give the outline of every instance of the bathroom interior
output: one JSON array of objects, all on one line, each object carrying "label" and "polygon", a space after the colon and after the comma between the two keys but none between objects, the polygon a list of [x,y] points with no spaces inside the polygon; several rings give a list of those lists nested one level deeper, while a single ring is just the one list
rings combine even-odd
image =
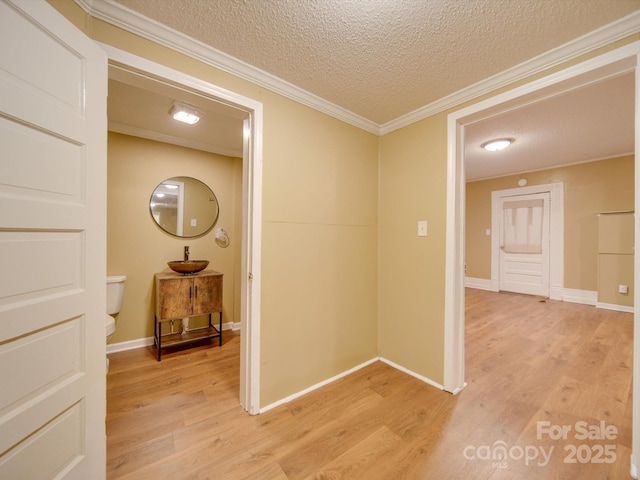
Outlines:
[{"label": "bathroom interior", "polygon": [[[222,329],[240,331],[240,288],[242,209],[242,153],[244,112],[165,83],[137,75],[114,66],[109,67],[107,187],[107,273],[112,292],[121,295],[121,306],[109,308],[107,320],[107,354],[134,348],[149,348],[149,355],[155,355],[154,332],[156,301],[155,275],[171,271],[168,262],[186,259],[187,250],[190,260],[207,260],[207,269],[223,274]],[[167,226],[153,202],[158,202],[165,189],[177,180],[184,185],[192,183],[203,189],[202,208],[195,213],[185,213],[182,232]],[[208,314],[174,322],[162,329],[179,334],[208,327]],[[194,124],[178,122],[172,118],[173,109],[181,104],[198,111],[201,120]],[[218,345],[218,341],[210,341],[212,349]]]}]

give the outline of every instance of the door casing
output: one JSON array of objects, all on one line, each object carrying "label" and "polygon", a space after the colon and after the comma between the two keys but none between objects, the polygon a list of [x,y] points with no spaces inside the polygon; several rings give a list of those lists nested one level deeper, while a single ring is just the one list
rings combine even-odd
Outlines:
[{"label": "door casing", "polygon": [[240,403],[249,414],[258,414],[260,410],[260,306],[262,201],[262,150],[263,110],[262,103],[172,69],[105,44],[98,43],[107,53],[110,64],[153,80],[160,81],[191,91],[215,101],[234,107],[246,113],[247,117],[244,124],[243,170],[243,208],[241,270],[240,276],[241,290]]},{"label": "door casing", "polygon": [[[640,41],[635,41],[564,69],[459,110],[448,115],[447,205],[446,236],[448,246],[445,262],[444,372],[444,390],[457,394],[465,387],[464,370],[464,243],[465,203],[464,140],[465,125],[487,118],[506,109],[506,103],[536,93],[538,101],[557,93],[558,86],[573,83],[572,89],[585,84],[585,73],[589,82],[598,81],[612,75],[630,72],[635,74],[635,162],[635,211],[640,212],[640,132],[638,123],[640,113]],[[636,309],[634,315],[633,411],[631,470],[632,478],[637,478],[640,465],[640,334],[640,309]],[[640,222],[635,218],[635,250],[640,252]],[[639,279],[640,267],[640,256],[635,255],[634,277]],[[640,298],[640,283],[635,281],[635,298]]]}]

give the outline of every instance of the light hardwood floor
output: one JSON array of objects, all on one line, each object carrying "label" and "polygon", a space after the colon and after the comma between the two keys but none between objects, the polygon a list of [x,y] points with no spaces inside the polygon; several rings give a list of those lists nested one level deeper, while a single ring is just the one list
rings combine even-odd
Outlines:
[{"label": "light hardwood floor", "polygon": [[[226,332],[224,346],[203,347],[164,355],[157,363],[153,347],[109,355],[112,363],[107,379],[107,467],[109,479],[218,479],[287,480],[300,479],[435,480],[464,479],[628,479],[631,438],[632,315],[533,297],[468,289],[466,297],[466,389],[454,397],[379,362],[260,416],[247,416],[238,404],[239,378],[239,336]],[[551,438],[540,422],[546,422],[550,432],[569,427],[565,439]],[[596,436],[603,425],[609,438],[581,439],[583,429]],[[485,459],[504,446],[507,456],[501,460]]]}]

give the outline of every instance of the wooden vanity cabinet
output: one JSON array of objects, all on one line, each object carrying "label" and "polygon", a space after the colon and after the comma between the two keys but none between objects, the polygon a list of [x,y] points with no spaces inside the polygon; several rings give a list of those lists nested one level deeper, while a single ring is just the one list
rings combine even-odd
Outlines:
[{"label": "wooden vanity cabinet", "polygon": [[[155,275],[156,287],[156,302],[154,332],[154,342],[157,348],[157,360],[161,360],[162,348],[182,344],[193,343],[204,339],[219,338],[219,345],[222,345],[222,302],[223,274],[212,270],[207,270],[191,275],[184,275],[173,272],[163,272]],[[209,323],[206,328],[191,330],[185,333],[162,333],[162,323],[169,321],[180,321],[184,318],[203,315],[209,315]],[[212,322],[212,317],[214,313],[218,313],[219,321],[216,327]]]}]

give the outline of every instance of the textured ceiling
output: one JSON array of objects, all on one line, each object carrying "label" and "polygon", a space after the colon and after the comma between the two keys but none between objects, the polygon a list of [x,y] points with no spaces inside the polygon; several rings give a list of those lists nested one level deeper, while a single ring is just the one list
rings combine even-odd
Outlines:
[{"label": "textured ceiling", "polygon": [[559,46],[633,12],[640,8],[640,0],[178,0],[116,0],[122,5],[280,78],[378,124],[383,124]]},{"label": "textured ceiling", "polygon": [[[128,7],[149,18],[187,35],[362,116],[380,126],[464,88],[568,42],[639,9],[640,0],[232,0],[91,0],[94,6],[106,2],[125,12]],[[631,65],[619,65],[612,71],[593,72],[572,85],[559,84],[537,98],[517,99],[465,127],[465,168],[468,181],[632,154],[634,150],[634,79]],[[242,112],[181,89],[130,74],[111,65],[109,92],[109,130],[232,156],[242,155]],[[185,127],[169,120],[167,110],[175,98],[196,105],[207,114],[195,127]],[[506,151],[490,154],[479,147],[484,141],[511,136],[517,141]]]},{"label": "textured ceiling", "polygon": [[[465,168],[468,181],[580,163],[633,154],[634,148],[634,73],[626,73],[573,89],[565,93],[530,103],[467,126],[465,130]],[[480,146],[489,139],[506,138],[516,139],[508,149],[498,152],[487,152]]]}]

